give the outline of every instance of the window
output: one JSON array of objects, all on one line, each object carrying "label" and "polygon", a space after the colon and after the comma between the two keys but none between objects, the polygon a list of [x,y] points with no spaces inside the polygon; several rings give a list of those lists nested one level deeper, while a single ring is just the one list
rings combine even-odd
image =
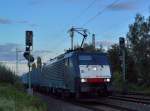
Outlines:
[{"label": "window", "polygon": [[88,55],[80,55],[79,58],[79,60],[89,60],[87,61],[92,60],[92,57]]}]

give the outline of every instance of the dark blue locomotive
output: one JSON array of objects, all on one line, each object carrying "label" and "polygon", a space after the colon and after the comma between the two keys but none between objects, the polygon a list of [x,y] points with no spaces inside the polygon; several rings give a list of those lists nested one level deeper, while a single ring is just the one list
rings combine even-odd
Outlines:
[{"label": "dark blue locomotive", "polygon": [[[110,82],[111,76],[111,74],[109,62],[106,54],[104,53],[89,53],[85,52],[73,51],[74,52],[69,52],[61,55],[51,60],[40,69],[38,69],[31,71],[31,79],[32,87],[34,88],[38,88],[47,89],[45,90],[52,93],[67,94],[72,94],[78,96],[79,96],[85,93],[96,94],[103,92],[107,93],[108,91],[108,86]],[[28,74],[24,74],[22,77],[22,82],[27,85],[28,78]]]}]

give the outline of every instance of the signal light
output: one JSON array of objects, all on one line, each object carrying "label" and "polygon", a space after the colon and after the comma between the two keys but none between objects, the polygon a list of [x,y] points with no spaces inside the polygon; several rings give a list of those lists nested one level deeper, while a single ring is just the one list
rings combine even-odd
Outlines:
[{"label": "signal light", "polygon": [[31,62],[34,62],[34,57],[30,54],[29,56],[29,52],[24,52],[23,56],[26,57],[24,58]]},{"label": "signal light", "polygon": [[31,31],[26,31],[26,46],[32,46],[33,44],[33,32]]},{"label": "signal light", "polygon": [[125,46],[125,39],[122,37],[120,37],[119,40],[119,44],[121,48],[124,48]]}]

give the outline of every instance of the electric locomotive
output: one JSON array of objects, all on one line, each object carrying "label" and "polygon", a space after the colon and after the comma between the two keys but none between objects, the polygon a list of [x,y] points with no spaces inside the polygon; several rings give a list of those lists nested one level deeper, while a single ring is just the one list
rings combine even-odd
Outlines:
[{"label": "electric locomotive", "polygon": [[[81,96],[83,94],[98,94],[102,93],[107,94],[108,92],[108,85],[110,84],[111,74],[109,62],[106,54],[104,53],[90,53],[79,51],[72,51],[74,52],[69,52],[61,55],[53,59],[52,59],[42,67],[42,69],[33,70],[31,73],[31,81],[33,88],[45,89],[47,92],[56,94],[65,95],[74,95],[77,97]],[[28,77],[24,75],[23,82],[28,82],[24,80]]]}]

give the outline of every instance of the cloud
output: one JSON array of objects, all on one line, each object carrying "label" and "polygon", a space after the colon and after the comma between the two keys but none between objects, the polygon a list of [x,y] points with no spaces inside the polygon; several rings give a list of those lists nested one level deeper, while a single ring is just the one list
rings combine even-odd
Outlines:
[{"label": "cloud", "polygon": [[1,51],[0,56],[0,61],[12,61],[16,60],[16,48],[21,47],[21,45],[12,43],[10,43],[6,44],[0,45],[0,53]]},{"label": "cloud", "polygon": [[25,24],[29,24],[29,21],[25,20],[19,20],[21,21],[16,21],[16,23]]},{"label": "cloud", "polygon": [[111,10],[115,11],[126,10],[132,10],[136,8],[136,2],[130,1],[126,2],[117,3],[112,5],[110,5],[108,9]]},{"label": "cloud", "polygon": [[[18,56],[19,56],[19,60],[21,61],[25,61],[24,56],[23,58],[23,53],[25,49],[26,48],[22,45],[13,43],[8,43],[6,44],[0,45],[0,53],[1,51],[0,56],[0,61],[16,61],[16,47],[19,51]],[[52,51],[46,50],[35,50],[34,52],[33,50],[33,55],[35,58],[35,59],[39,56],[43,58],[45,59],[43,60],[49,60],[53,53]]]},{"label": "cloud", "polygon": [[100,46],[101,45],[106,48],[107,48],[114,44],[114,42],[105,40],[103,41],[98,41],[96,42],[96,46]]},{"label": "cloud", "polygon": [[[0,61],[16,61],[16,48],[19,50],[18,55],[19,61],[22,62],[26,61],[24,57],[23,58],[23,53],[25,49],[23,48],[25,47],[19,44],[12,43],[8,43],[6,44],[0,45],[0,53],[1,51],[0,56]],[[33,55],[35,59],[36,60],[39,55],[43,60],[45,63],[48,59],[49,61],[51,56],[52,57],[53,56],[53,52],[48,50],[35,50],[34,52],[33,50]]]},{"label": "cloud", "polygon": [[[5,67],[11,68],[9,69],[15,72],[16,72],[16,49],[17,47],[19,51],[18,54],[18,71],[19,75],[20,75],[28,71],[27,62],[23,56],[24,50],[26,49],[24,49],[25,47],[19,44],[12,43],[9,43],[5,44],[1,44],[0,47],[0,64],[3,64],[7,66]],[[53,53],[52,51],[46,50],[34,50],[36,51],[32,51],[34,52],[32,53],[35,59],[34,63],[35,62],[36,62],[37,57],[39,56],[43,59],[42,60],[43,63],[48,61],[48,59],[49,61],[51,56],[52,58]]]},{"label": "cloud", "polygon": [[14,20],[3,18],[0,17],[0,24],[17,24],[15,23],[19,24],[23,24],[28,25],[32,27],[37,27],[38,25],[30,22],[30,21],[25,20],[21,20],[17,21],[19,20]]},{"label": "cloud", "polygon": [[3,18],[0,18],[0,24],[11,24],[13,22],[11,20]]},{"label": "cloud", "polygon": [[51,60],[49,59],[53,56],[53,52],[48,50],[37,50],[33,52],[33,54],[36,60],[38,56],[41,57],[41,58],[43,62],[47,62],[49,60]]},{"label": "cloud", "polygon": [[29,26],[33,27],[37,27],[39,25],[29,22],[31,21],[23,20],[19,20],[21,21],[16,21],[16,23],[29,25]]},{"label": "cloud", "polygon": [[34,24],[28,24],[32,27],[38,27],[40,25]]}]

